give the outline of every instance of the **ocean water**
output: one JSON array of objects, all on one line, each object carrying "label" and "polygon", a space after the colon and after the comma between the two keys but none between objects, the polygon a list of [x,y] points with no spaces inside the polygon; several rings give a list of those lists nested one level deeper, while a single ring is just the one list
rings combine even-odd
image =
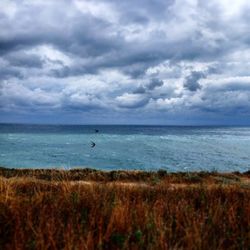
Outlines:
[{"label": "ocean water", "polygon": [[[152,170],[165,169],[169,171],[219,171],[223,172],[234,171],[238,171],[242,172],[250,170],[250,127],[187,127],[165,126],[88,126],[36,125],[26,125],[2,124],[0,127],[0,166],[20,168],[62,168],[87,167],[107,170],[116,169],[133,169]],[[96,143],[95,147],[91,148],[91,141]],[[99,133],[95,133],[95,129],[99,129]]]}]

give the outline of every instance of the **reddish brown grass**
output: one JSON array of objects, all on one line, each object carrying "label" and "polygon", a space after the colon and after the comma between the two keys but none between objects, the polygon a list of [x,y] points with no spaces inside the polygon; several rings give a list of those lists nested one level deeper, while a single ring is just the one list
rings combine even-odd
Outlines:
[{"label": "reddish brown grass", "polygon": [[250,199],[249,174],[219,174],[197,173],[189,174],[181,173],[177,174],[136,172],[112,172],[90,171],[86,174],[86,170],[75,172],[34,171],[30,170],[21,171],[1,169],[0,186],[0,249],[247,249],[250,245]]}]

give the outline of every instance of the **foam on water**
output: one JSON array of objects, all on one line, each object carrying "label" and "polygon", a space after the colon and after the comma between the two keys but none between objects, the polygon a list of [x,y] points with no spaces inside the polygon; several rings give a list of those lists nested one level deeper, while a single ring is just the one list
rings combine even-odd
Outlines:
[{"label": "foam on water", "polygon": [[[213,170],[222,171],[246,171],[250,169],[250,127],[181,127],[147,126],[57,126],[11,125],[0,125],[0,165],[10,167],[48,168],[55,167],[63,168],[80,167],[90,167],[102,169],[139,169],[154,170],[162,168],[172,171],[192,171],[205,170],[209,171]],[[90,143],[92,141],[96,142],[96,147],[91,148]],[[100,133],[95,133],[95,128],[99,129]]]}]

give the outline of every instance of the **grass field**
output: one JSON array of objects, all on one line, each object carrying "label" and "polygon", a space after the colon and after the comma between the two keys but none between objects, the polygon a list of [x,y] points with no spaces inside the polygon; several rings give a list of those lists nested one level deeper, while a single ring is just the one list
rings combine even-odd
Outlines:
[{"label": "grass field", "polygon": [[115,171],[107,172],[88,169],[64,171],[60,170],[19,170],[0,168],[0,249],[249,249],[250,243],[250,173],[234,173],[226,174],[199,172],[201,173],[168,173],[162,170],[155,172],[125,171]]}]

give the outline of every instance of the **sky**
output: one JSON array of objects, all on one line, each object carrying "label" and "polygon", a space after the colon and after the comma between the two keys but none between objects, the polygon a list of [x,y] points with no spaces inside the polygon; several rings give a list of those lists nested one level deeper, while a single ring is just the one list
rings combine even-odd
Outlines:
[{"label": "sky", "polygon": [[144,124],[189,125],[250,125],[250,0],[209,0],[129,0],[123,1],[52,0],[0,0],[0,122],[9,123],[48,123],[71,124]]}]

